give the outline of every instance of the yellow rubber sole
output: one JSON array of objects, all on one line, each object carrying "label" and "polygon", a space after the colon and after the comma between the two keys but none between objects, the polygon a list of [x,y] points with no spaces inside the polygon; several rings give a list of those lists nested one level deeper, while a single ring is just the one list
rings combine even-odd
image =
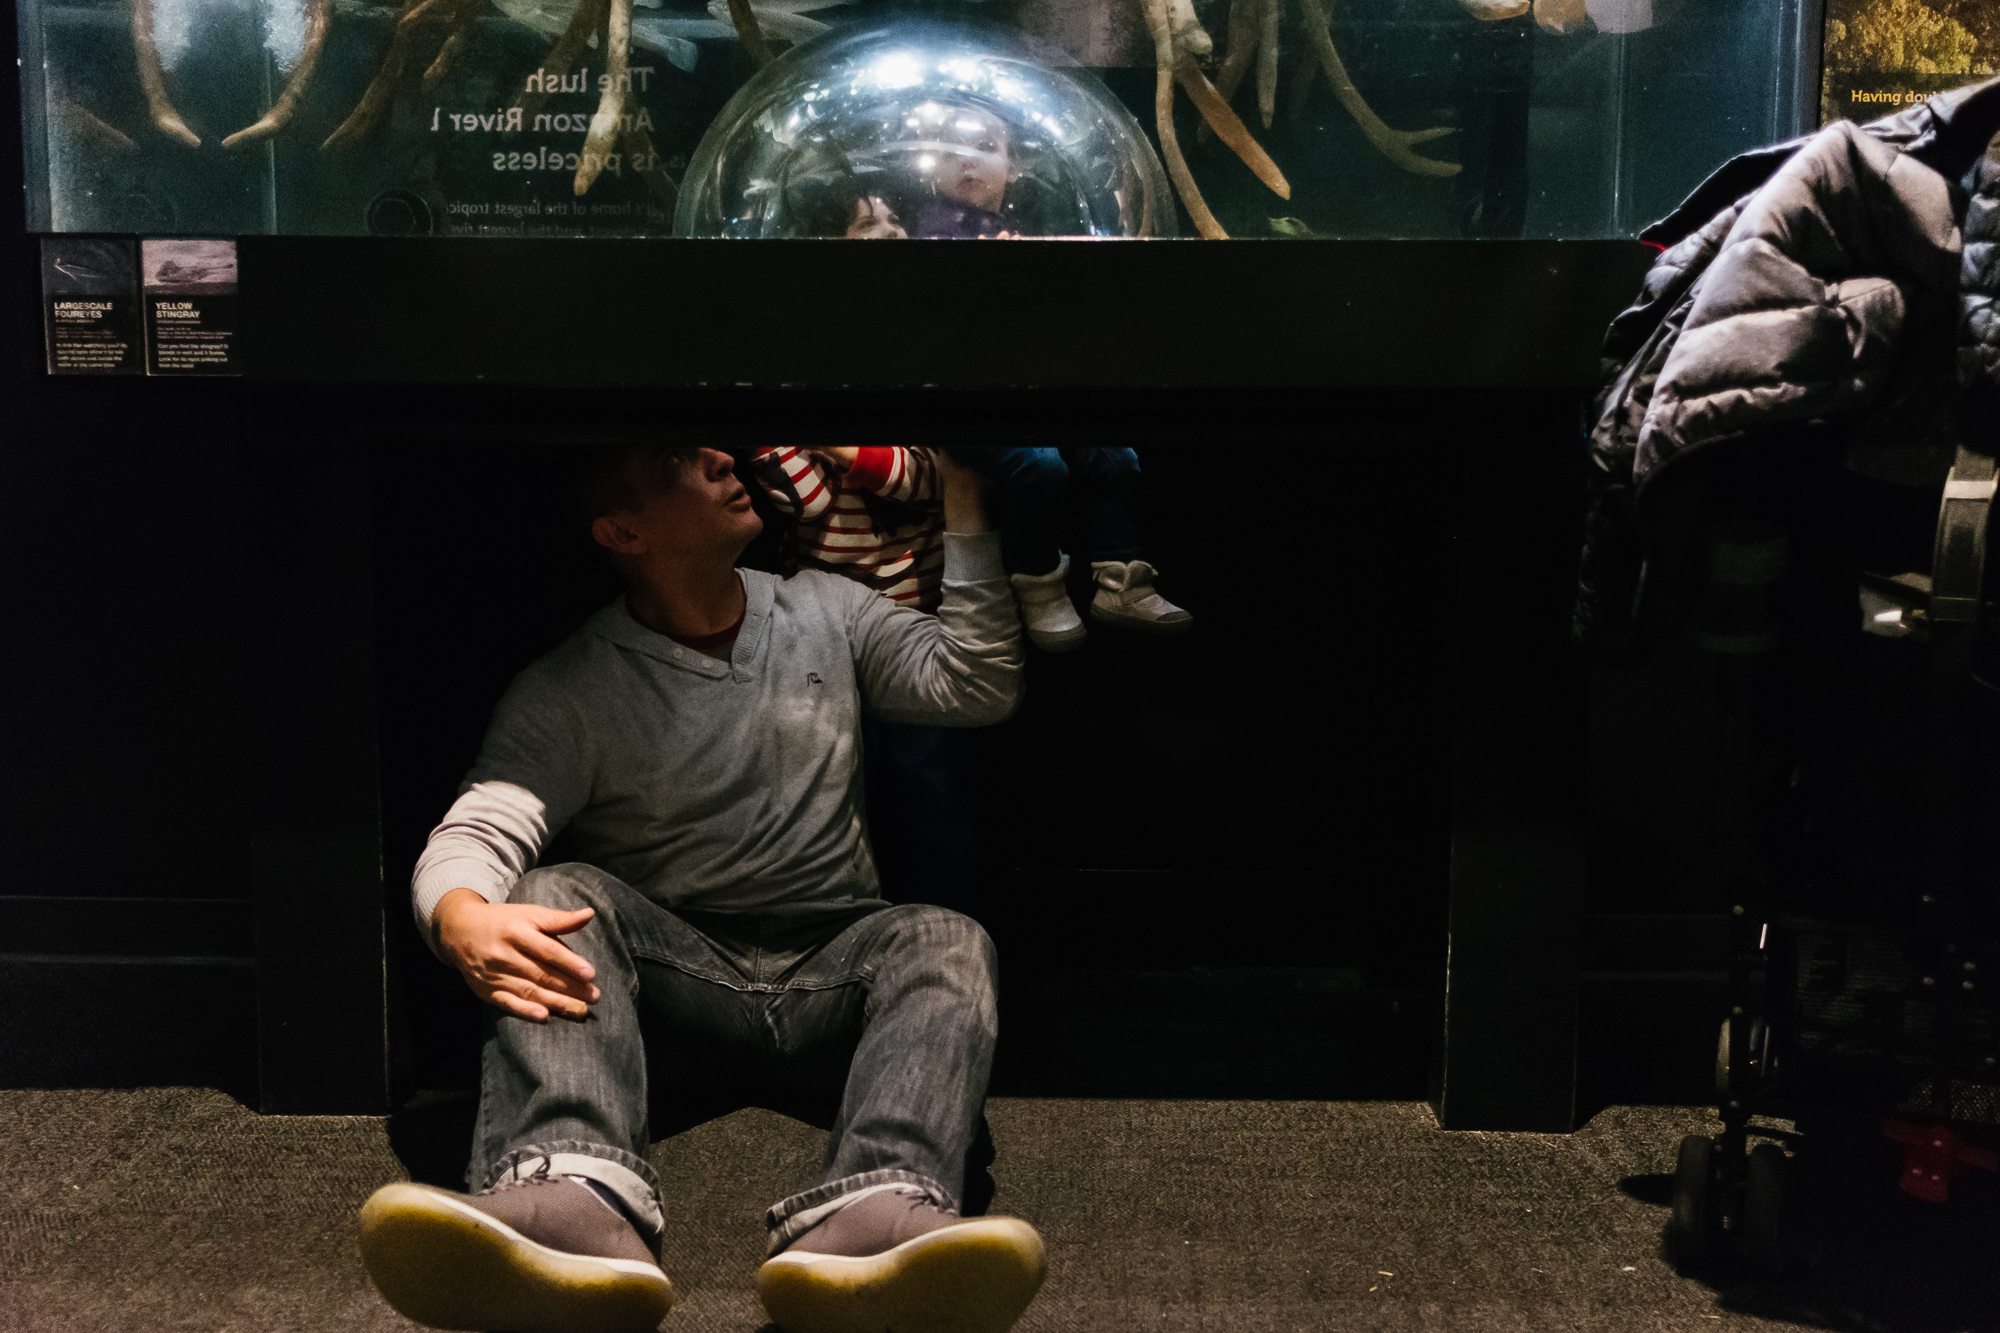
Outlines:
[{"label": "yellow rubber sole", "polygon": [[360,1245],[366,1269],[386,1302],[403,1316],[430,1327],[481,1333],[502,1328],[513,1333],[652,1333],[672,1305],[672,1286],[656,1266],[635,1261],[565,1254],[538,1244],[440,1189],[400,1182],[378,1190],[361,1209]]},{"label": "yellow rubber sole", "polygon": [[1005,1333],[1023,1313],[1043,1282],[1046,1264],[1042,1240],[1029,1224],[1013,1218],[979,1218],[934,1231],[879,1255],[864,1258],[786,1253],[767,1261],[758,1272],[758,1292],[768,1316],[786,1333]]}]

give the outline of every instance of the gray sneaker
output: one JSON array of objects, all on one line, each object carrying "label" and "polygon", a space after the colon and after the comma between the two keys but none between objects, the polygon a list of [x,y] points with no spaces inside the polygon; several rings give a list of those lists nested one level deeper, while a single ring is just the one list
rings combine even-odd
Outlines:
[{"label": "gray sneaker", "polygon": [[963,1219],[938,1207],[916,1187],[895,1187],[865,1194],[809,1230],[760,1268],[756,1284],[766,1312],[784,1333],[917,1333],[1005,1333],[1025,1310],[1044,1280],[1045,1258],[1042,1240],[1030,1225],[1016,1218]]},{"label": "gray sneaker", "polygon": [[362,1208],[360,1243],[366,1269],[387,1303],[405,1317],[436,1329],[509,1330],[513,1333],[651,1333],[673,1303],[671,1285],[634,1227],[588,1186],[564,1176],[548,1174],[546,1159],[537,1174],[478,1195],[464,1195],[414,1183],[395,1183],[376,1191]]}]

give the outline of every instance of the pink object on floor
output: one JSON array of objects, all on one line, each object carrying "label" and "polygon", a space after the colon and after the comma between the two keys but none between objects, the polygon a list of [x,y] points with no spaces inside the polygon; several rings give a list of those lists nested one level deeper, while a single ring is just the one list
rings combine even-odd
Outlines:
[{"label": "pink object on floor", "polygon": [[1942,1203],[1948,1199],[1950,1181],[1973,1167],[1989,1171],[2000,1169],[2000,1154],[1966,1141],[1945,1124],[1887,1120],[1883,1124],[1884,1136],[1904,1145],[1904,1164],[1898,1185],[1907,1193],[1930,1202]]}]

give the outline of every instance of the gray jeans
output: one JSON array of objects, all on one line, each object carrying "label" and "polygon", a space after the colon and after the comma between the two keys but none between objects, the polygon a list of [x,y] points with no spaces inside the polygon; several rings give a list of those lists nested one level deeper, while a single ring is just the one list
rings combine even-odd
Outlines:
[{"label": "gray jeans", "polygon": [[488,1007],[480,1108],[467,1184],[476,1192],[530,1173],[547,1157],[550,1171],[584,1175],[617,1193],[656,1248],[663,1225],[659,1181],[647,1159],[653,1098],[714,1091],[687,1083],[728,1077],[788,1088],[836,1087],[841,1090],[820,1184],[773,1205],[765,1216],[775,1251],[857,1190],[890,1183],[918,1184],[943,1207],[958,1208],[966,1157],[982,1109],[997,1031],[994,948],[978,924],[942,907],[855,902],[796,904],[748,915],[672,912],[594,866],[571,864],[536,869],[517,881],[509,900],[564,910],[593,907],[594,918],[562,942],[593,965],[601,997],[586,1021],[529,1022]]}]

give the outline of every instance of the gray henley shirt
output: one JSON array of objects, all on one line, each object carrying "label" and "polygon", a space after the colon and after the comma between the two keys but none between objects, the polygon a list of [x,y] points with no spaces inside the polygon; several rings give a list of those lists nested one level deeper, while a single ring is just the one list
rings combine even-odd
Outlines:
[{"label": "gray henley shirt", "polygon": [[729,662],[710,657],[639,625],[620,601],[598,612],[564,643],[520,673],[498,704],[478,757],[446,817],[431,835],[413,877],[413,908],[426,941],[437,901],[457,886],[501,902],[555,834],[569,828],[579,856],[666,906],[742,912],[793,902],[879,898],[880,886],[865,831],[859,720],[863,712],[893,721],[976,727],[1003,720],[1020,702],[1023,652],[1019,621],[994,534],[947,534],[943,602],[935,617],[902,607],[847,579],[809,570],[787,578],[741,569],[748,607]]}]

